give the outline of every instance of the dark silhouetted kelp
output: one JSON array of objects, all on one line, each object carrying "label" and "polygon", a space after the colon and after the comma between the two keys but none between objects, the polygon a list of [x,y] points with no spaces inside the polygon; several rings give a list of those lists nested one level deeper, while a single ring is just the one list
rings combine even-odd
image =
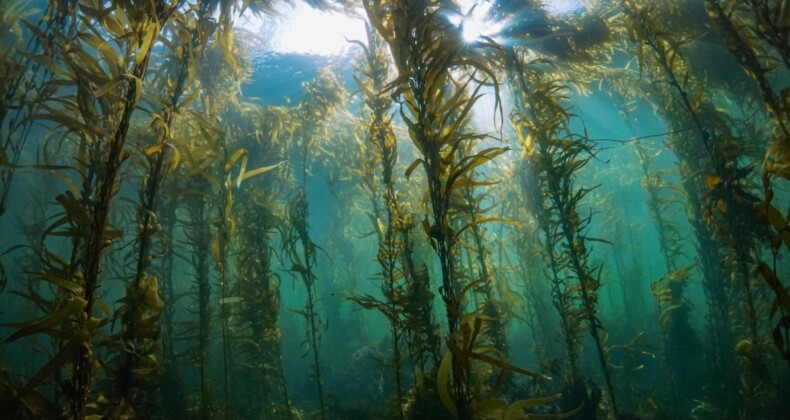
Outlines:
[{"label": "dark silhouetted kelp", "polygon": [[[784,418],[790,410],[790,264],[790,0],[521,0],[307,0],[305,5],[269,0],[6,0],[0,8],[0,416],[17,419],[174,418],[217,419],[729,419]],[[293,38],[312,39],[315,45],[347,36],[343,52],[319,57],[285,50]],[[328,25],[288,27],[310,15],[302,6],[318,10]]]}]

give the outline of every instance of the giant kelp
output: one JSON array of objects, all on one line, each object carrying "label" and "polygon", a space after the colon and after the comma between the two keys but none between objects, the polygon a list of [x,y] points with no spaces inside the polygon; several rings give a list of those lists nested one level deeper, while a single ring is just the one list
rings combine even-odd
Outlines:
[{"label": "giant kelp", "polygon": [[[287,100],[272,99],[263,77],[281,55],[257,53],[272,33],[247,34],[236,24],[251,14],[287,14],[287,6],[268,1],[201,1],[49,0],[29,9],[14,1],[0,4],[0,141],[1,305],[0,402],[8,416],[22,418],[222,418],[426,418],[670,418],[774,418],[787,411],[790,310],[787,289],[787,141],[788,3],[782,0],[585,1],[569,11],[552,2],[416,0],[308,1],[308,6],[358,16],[367,26],[367,36],[351,42],[349,60],[327,60],[332,68],[294,70],[282,84],[304,88]],[[265,17],[261,24],[277,31],[279,22]],[[538,374],[516,366],[540,366]],[[324,30],[300,27],[301,35]]]}]

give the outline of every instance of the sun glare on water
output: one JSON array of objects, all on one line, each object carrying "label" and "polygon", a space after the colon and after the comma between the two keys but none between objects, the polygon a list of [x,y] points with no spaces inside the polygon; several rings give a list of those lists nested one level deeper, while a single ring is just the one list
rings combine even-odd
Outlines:
[{"label": "sun glare on water", "polygon": [[341,12],[325,12],[314,9],[301,2],[293,6],[285,5],[280,10],[281,16],[274,18],[262,18],[244,15],[239,21],[238,25],[242,28],[265,38],[270,51],[282,53],[311,54],[329,56],[341,54],[353,46],[346,40],[366,40],[366,34],[363,20],[349,16]]},{"label": "sun glare on water", "polygon": [[[327,12],[314,9],[298,1],[294,6],[285,3],[280,9],[279,17],[257,17],[247,13],[236,21],[238,26],[265,39],[270,51],[281,53],[312,54],[328,56],[341,54],[351,48],[351,44],[346,40],[366,40],[364,23],[362,19],[350,16],[342,12]],[[472,42],[482,37],[495,38],[505,23],[492,21],[489,12],[494,2],[483,0],[456,0],[461,14],[447,17],[451,22],[458,26],[465,41]],[[577,11],[584,7],[581,0],[543,0],[544,7],[551,15],[561,15]]]}]

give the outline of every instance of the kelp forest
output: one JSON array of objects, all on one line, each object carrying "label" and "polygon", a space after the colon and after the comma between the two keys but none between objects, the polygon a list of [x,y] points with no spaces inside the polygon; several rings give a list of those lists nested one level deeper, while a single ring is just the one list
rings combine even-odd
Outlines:
[{"label": "kelp forest", "polygon": [[[15,419],[787,419],[790,402],[790,0],[2,0],[0,10],[0,418]],[[334,35],[342,39],[342,53],[326,56],[272,52],[273,40],[303,38],[316,45]],[[360,29],[350,38],[328,22],[339,16]],[[294,24],[295,9],[322,16],[320,23]]]}]

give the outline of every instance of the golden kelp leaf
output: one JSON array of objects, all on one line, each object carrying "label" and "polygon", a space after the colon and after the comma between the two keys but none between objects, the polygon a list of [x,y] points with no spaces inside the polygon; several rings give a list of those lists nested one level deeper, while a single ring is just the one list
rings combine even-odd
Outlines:
[{"label": "golden kelp leaf", "polygon": [[150,157],[161,152],[164,148],[165,147],[165,143],[161,142],[163,143],[158,143],[154,145],[147,148],[144,152],[146,156]]},{"label": "golden kelp leaf", "polygon": [[503,360],[495,358],[479,352],[471,352],[470,357],[511,372],[518,373],[526,376],[549,380],[552,378],[543,374],[532,372],[526,370],[510,364]]},{"label": "golden kelp leaf", "polygon": [[763,174],[773,174],[780,178],[790,179],[790,147],[781,142],[775,142],[767,150],[765,160],[763,164]]},{"label": "golden kelp leaf", "polygon": [[237,181],[237,187],[239,187],[242,181],[246,180],[257,175],[265,173],[275,169],[283,165],[285,163],[284,161],[276,164],[262,167],[256,169],[251,171],[246,172],[240,175]]},{"label": "golden kelp leaf", "polygon": [[21,327],[3,342],[13,342],[23,337],[47,331],[59,325],[68,319],[72,315],[82,310],[87,302],[83,299],[78,297],[74,297],[64,306],[47,315],[32,321],[22,323],[6,324],[0,324],[0,326],[7,327]]},{"label": "golden kelp leaf", "polygon": [[226,162],[223,170],[227,173],[238,160],[238,159],[243,157],[241,167],[242,165],[242,174],[246,167],[248,157],[247,156],[248,154],[245,148],[240,148],[231,155]]},{"label": "golden kelp leaf", "polygon": [[500,148],[498,147],[495,147],[486,149],[475,155],[467,157],[461,160],[449,177],[447,182],[449,189],[453,188],[454,182],[468,172],[473,170],[479,166],[484,164],[496,157],[510,150],[509,147]]},{"label": "golden kelp leaf", "polygon": [[499,184],[502,181],[477,181],[467,178],[463,178],[458,180],[454,184],[454,188],[469,187],[490,186]]},{"label": "golden kelp leaf", "polygon": [[220,300],[220,304],[231,304],[240,303],[244,301],[244,298],[241,296],[236,296],[232,297],[227,297],[223,298]]},{"label": "golden kelp leaf", "polygon": [[189,95],[188,97],[183,100],[175,107],[174,111],[180,110],[190,103],[194,101],[199,95],[201,91],[202,90],[198,87],[197,87],[193,89],[193,90]]},{"label": "golden kelp leaf", "polygon": [[116,38],[122,38],[128,33],[128,29],[124,27],[121,21],[115,17],[112,13],[109,13],[104,16],[103,25],[108,32]]},{"label": "golden kelp leaf", "polygon": [[102,320],[92,317],[83,324],[82,328],[78,333],[73,335],[69,341],[32,377],[28,381],[21,389],[19,393],[23,395],[31,391],[47,378],[58,370],[61,366],[74,357],[74,352],[84,343],[90,340],[95,330],[102,324]]},{"label": "golden kelp leaf", "polygon": [[561,394],[557,394],[555,395],[546,397],[526,399],[518,401],[512,404],[510,408],[522,410],[533,408],[540,406],[549,404],[557,400],[561,397]]},{"label": "golden kelp leaf", "polygon": [[220,262],[220,249],[219,238],[216,234],[212,239],[212,255],[215,261],[219,263]]},{"label": "golden kelp leaf", "polygon": [[408,167],[405,172],[405,176],[408,180],[412,172],[416,169],[419,164],[423,163],[423,160],[418,158],[413,161]]},{"label": "golden kelp leaf", "polygon": [[148,54],[153,44],[159,33],[159,23],[153,18],[142,24],[142,34],[140,47],[135,58],[135,65],[140,65]]},{"label": "golden kelp leaf", "polygon": [[171,173],[176,170],[181,160],[181,153],[178,148],[170,143],[166,144],[173,149],[173,156],[166,170],[163,175],[163,177]]},{"label": "golden kelp leaf", "polygon": [[83,291],[84,290],[82,286],[75,282],[53,274],[47,273],[42,273],[37,276],[37,278],[46,281],[62,289],[67,290],[77,296],[82,295]]},{"label": "golden kelp leaf", "polygon": [[119,85],[125,78],[120,76],[115,78],[114,78],[109,81],[102,86],[95,90],[94,94],[97,98],[102,97]]},{"label": "golden kelp leaf", "polygon": [[445,407],[453,416],[457,416],[457,411],[448,389],[448,385],[452,363],[452,352],[447,350],[440,364],[437,375],[437,392],[439,395],[440,399]]},{"label": "golden kelp leaf", "polygon": [[109,317],[110,313],[110,309],[108,305],[102,300],[98,298],[94,300],[94,308],[105,314],[105,315]]},{"label": "golden kelp leaf", "polygon": [[671,273],[669,273],[662,278],[662,280],[666,280],[670,282],[681,282],[685,281],[688,277],[690,273],[697,265],[696,261],[695,263],[681,269],[679,269]]},{"label": "golden kelp leaf", "polygon": [[708,175],[705,179],[705,185],[707,190],[711,190],[717,187],[722,181],[722,179],[718,176],[712,175],[714,176]]},{"label": "golden kelp leaf", "polygon": [[156,276],[146,276],[141,282],[140,287],[143,294],[145,304],[150,308],[157,310],[161,310],[164,308],[165,304],[160,297],[158,291],[158,280]]},{"label": "golden kelp leaf", "polygon": [[780,306],[784,308],[785,311],[790,312],[790,294],[770,267],[765,262],[761,262],[758,267],[758,271],[763,277],[773,291]]},{"label": "golden kelp leaf", "polygon": [[757,214],[769,223],[774,228],[776,232],[780,234],[785,246],[790,248],[790,230],[788,227],[787,221],[780,211],[773,206],[764,202],[755,205],[755,207]]}]

